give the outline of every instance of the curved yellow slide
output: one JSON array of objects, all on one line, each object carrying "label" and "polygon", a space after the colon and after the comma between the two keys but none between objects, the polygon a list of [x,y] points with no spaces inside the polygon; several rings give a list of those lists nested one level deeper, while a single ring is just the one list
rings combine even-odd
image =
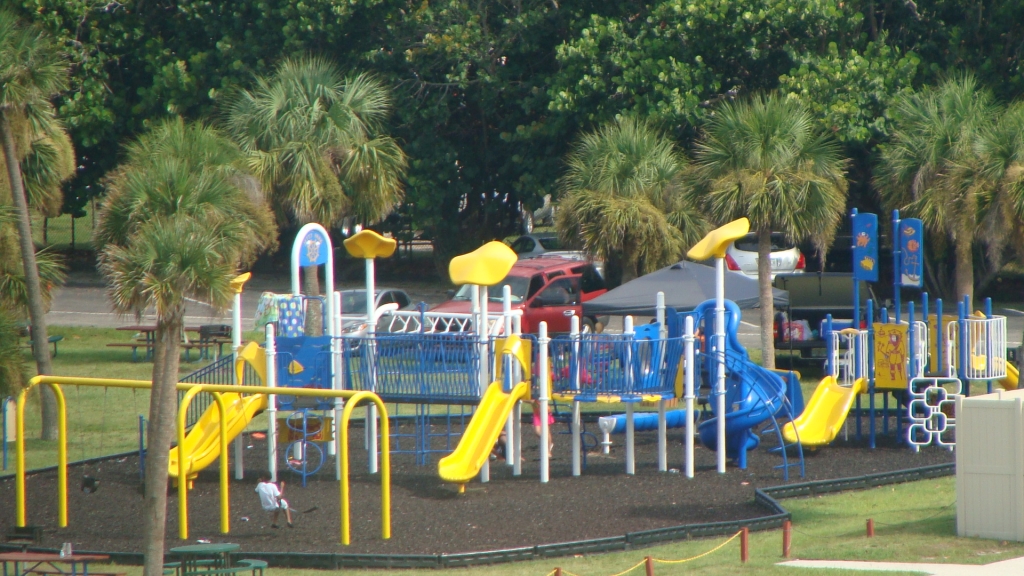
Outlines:
[{"label": "curved yellow slide", "polygon": [[521,382],[514,387],[511,393],[505,393],[500,382],[494,382],[488,388],[454,452],[439,461],[439,475],[444,481],[465,484],[474,478],[487,460],[494,445],[498,439],[508,417],[517,401],[527,397],[530,390],[528,382]]},{"label": "curved yellow slide", "polygon": [[[215,402],[211,404],[185,438],[185,450],[188,461],[184,467],[188,472],[189,479],[195,478],[198,472],[217,460],[220,454],[220,412]],[[254,416],[267,408],[267,396],[262,394],[244,396],[240,394],[226,393],[221,395],[226,405],[227,437],[229,441],[245,430],[246,426]],[[178,448],[171,448],[169,459],[168,470],[170,478],[177,478],[179,474],[178,457]]]},{"label": "curved yellow slide", "polygon": [[797,442],[797,434],[802,445],[811,447],[827,445],[832,442],[838,434],[853,404],[856,394],[866,391],[866,380],[862,378],[855,381],[852,387],[839,386],[834,376],[826,376],[816,389],[801,415],[795,420],[783,426],[783,436],[787,442]]},{"label": "curved yellow slide", "polygon": [[[217,460],[219,456],[220,412],[215,402],[211,404],[185,438],[185,449],[189,461],[185,466],[190,479],[196,478],[198,472]],[[267,397],[263,395],[244,396],[234,393],[224,393],[222,397],[226,406],[227,433],[229,442],[244,430],[253,417],[267,408]],[[254,342],[250,342],[243,348],[235,365],[238,381],[242,381],[244,374],[244,366],[248,362],[265,383],[265,369],[266,363],[264,349]],[[179,474],[178,459],[178,451],[176,447],[170,450],[168,470],[170,478],[177,478]]]}]

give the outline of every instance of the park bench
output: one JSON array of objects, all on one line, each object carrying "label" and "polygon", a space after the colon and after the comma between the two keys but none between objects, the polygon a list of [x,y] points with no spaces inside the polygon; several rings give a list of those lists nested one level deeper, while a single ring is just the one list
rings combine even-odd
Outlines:
[{"label": "park bench", "polygon": [[243,566],[236,566],[227,568],[203,569],[192,572],[185,572],[182,576],[233,576],[242,573],[246,573],[252,571],[251,567],[247,565]]},{"label": "park bench", "polygon": [[[64,335],[52,335],[47,338],[49,344],[52,344],[53,348],[53,356],[56,357],[58,353],[58,347],[57,343],[64,339]],[[30,329],[28,325],[19,326],[18,335],[24,337],[30,337]],[[23,347],[31,349],[33,342],[30,338],[27,343]]]},{"label": "park bench", "polygon": [[[143,348],[146,352],[146,358],[150,358],[152,344],[142,340],[130,342],[119,342],[106,344],[107,347],[119,347],[126,348],[130,347],[132,350],[132,361],[135,362],[139,361],[138,349]],[[191,349],[199,350],[200,353],[196,360],[200,359],[205,355],[204,351],[214,346],[214,343],[202,342],[191,342],[187,343],[183,342],[178,346],[185,351],[186,358],[186,362],[191,362]]]},{"label": "park bench", "polygon": [[264,576],[264,570],[268,567],[268,563],[266,561],[255,559],[241,559],[237,561],[239,567],[246,567],[250,568],[252,572],[252,576],[257,576],[257,571],[260,576]]},{"label": "park bench", "polygon": [[23,526],[25,527],[11,526],[5,536],[5,541],[10,544],[21,546],[21,552],[27,552],[28,546],[35,544],[37,545],[41,543],[43,538],[43,529],[39,526]]}]

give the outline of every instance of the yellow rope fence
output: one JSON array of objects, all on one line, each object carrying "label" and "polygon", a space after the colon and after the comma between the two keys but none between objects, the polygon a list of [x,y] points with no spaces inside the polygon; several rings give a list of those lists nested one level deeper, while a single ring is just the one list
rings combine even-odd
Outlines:
[{"label": "yellow rope fence", "polygon": [[[649,558],[653,562],[667,564],[680,564],[697,560],[710,555],[720,550],[737,538],[743,533],[742,529],[729,538],[712,549],[705,552],[688,558],[672,560],[653,558]],[[580,576],[564,569],[560,569],[556,568],[544,576]],[[610,576],[622,576],[646,564],[649,560],[645,558],[628,569]]]}]

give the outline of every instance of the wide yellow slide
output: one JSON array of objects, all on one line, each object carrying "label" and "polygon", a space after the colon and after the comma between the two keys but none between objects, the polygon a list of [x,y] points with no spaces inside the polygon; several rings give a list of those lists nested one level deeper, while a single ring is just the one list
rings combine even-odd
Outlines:
[{"label": "wide yellow slide", "polygon": [[444,481],[465,484],[474,478],[487,460],[494,445],[498,439],[508,417],[517,402],[527,397],[530,390],[528,382],[519,382],[509,394],[502,391],[502,385],[499,380],[489,386],[454,452],[439,461],[439,474]]},{"label": "wide yellow slide", "polygon": [[[211,404],[185,438],[185,450],[188,461],[184,467],[189,473],[189,479],[195,478],[198,472],[217,460],[220,454],[220,412],[215,402]],[[253,417],[267,408],[267,396],[262,394],[246,396],[225,392],[222,396],[226,406],[227,438],[229,442],[244,430]],[[178,457],[178,450],[176,446],[170,452],[168,469],[170,477],[177,478],[179,474]]]},{"label": "wide yellow slide", "polygon": [[816,389],[801,415],[791,423],[786,423],[783,428],[783,436],[787,442],[797,442],[797,434],[802,445],[811,447],[827,445],[832,442],[838,434],[858,393],[863,393],[866,389],[866,380],[862,378],[855,381],[851,387],[840,386],[834,376],[826,376]]}]

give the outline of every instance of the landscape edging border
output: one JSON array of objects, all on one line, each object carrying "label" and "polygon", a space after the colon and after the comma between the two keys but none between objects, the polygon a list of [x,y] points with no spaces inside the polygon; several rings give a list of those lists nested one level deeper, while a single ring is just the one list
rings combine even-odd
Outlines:
[{"label": "landscape edging border", "polygon": [[[792,515],[777,500],[869,488],[953,475],[955,471],[955,462],[866,475],[755,489],[754,502],[772,513],[765,516],[739,520],[683,525],[629,533],[620,536],[478,552],[448,554],[369,554],[266,552],[237,553],[233,556],[263,559],[272,567],[328,569],[355,568],[415,569],[464,567],[553,558],[583,554],[620,551],[642,548],[667,542],[734,534],[745,526],[755,532],[780,528]],[[140,553],[91,551],[81,549],[80,553],[107,554],[114,564],[142,565],[144,556]],[[72,463],[78,464],[135,454],[136,451]],[[21,550],[19,546],[0,544],[0,550]],[[56,549],[31,548],[32,551],[56,553]],[[53,470],[55,466],[32,471],[33,474]],[[14,475],[5,475],[0,480],[9,478]]]}]

